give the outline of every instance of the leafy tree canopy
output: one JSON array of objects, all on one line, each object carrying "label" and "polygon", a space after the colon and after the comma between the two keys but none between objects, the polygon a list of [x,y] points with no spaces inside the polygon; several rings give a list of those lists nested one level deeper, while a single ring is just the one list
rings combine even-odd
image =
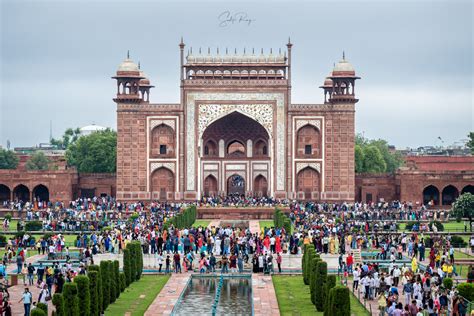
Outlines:
[{"label": "leafy tree canopy", "polygon": [[474,216],[474,195],[468,192],[467,192],[458,197],[454,203],[452,205],[452,209],[456,218],[460,219],[464,217],[468,218],[471,220]]},{"label": "leafy tree canopy", "polygon": [[28,160],[25,165],[27,170],[47,170],[49,169],[50,159],[41,151],[35,151]]},{"label": "leafy tree canopy", "polygon": [[79,128],[71,129],[73,128],[68,128],[60,139],[54,139],[54,138],[49,142],[54,146],[55,146],[59,149],[67,149],[69,146],[73,144],[79,139],[80,135],[80,130]]},{"label": "leafy tree canopy", "polygon": [[400,153],[390,151],[387,141],[381,139],[373,140],[368,139],[359,134],[357,134],[355,138],[355,168],[357,173],[366,173],[395,172],[403,163],[403,159]]},{"label": "leafy tree canopy", "polygon": [[467,147],[470,148],[471,154],[474,154],[474,132],[470,132],[468,136],[469,140],[468,139]]},{"label": "leafy tree canopy", "polygon": [[69,165],[75,166],[79,172],[92,173],[112,173],[116,171],[116,161],[117,135],[115,131],[108,129],[107,130],[94,132],[89,135],[79,137],[75,142],[69,145],[66,154],[66,158]]},{"label": "leafy tree canopy", "polygon": [[19,159],[16,154],[12,151],[0,148],[0,169],[16,169],[18,164]]}]

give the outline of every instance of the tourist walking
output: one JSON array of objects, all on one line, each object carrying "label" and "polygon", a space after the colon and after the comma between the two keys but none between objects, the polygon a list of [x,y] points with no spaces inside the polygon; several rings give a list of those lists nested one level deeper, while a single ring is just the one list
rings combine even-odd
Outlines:
[{"label": "tourist walking", "polygon": [[32,295],[28,288],[25,288],[24,293],[23,292],[21,299],[17,302],[19,303],[23,301],[24,307],[24,312],[25,310],[24,316],[29,316],[32,302]]}]

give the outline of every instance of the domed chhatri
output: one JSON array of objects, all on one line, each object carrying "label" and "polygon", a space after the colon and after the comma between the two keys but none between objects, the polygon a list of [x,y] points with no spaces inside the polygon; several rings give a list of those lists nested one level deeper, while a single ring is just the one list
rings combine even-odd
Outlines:
[{"label": "domed chhatri", "polygon": [[344,77],[351,76],[355,76],[355,70],[353,66],[345,59],[345,54],[343,51],[343,56],[342,60],[337,63],[334,68],[332,74],[333,77],[338,76]]},{"label": "domed chhatri", "polygon": [[132,59],[130,59],[129,52],[127,52],[127,57],[118,67],[116,74],[119,77],[140,77],[140,70],[138,65],[134,63]]}]

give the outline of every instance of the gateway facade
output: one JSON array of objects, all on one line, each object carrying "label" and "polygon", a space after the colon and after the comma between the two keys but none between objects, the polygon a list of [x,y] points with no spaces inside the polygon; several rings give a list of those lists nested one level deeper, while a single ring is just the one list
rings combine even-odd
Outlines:
[{"label": "gateway facade", "polygon": [[195,200],[205,196],[237,194],[329,201],[354,201],[355,184],[354,163],[354,130],[355,98],[354,85],[357,78],[353,67],[343,58],[334,68],[321,87],[324,93],[324,104],[291,104],[291,72],[292,44],[288,42],[286,52],[238,52],[193,53],[191,48],[185,57],[185,44],[180,42],[180,56],[181,102],[173,104],[154,104],[149,102],[150,90],[153,86],[136,64],[128,58],[120,65],[114,77],[117,81],[117,124],[118,134],[117,157],[117,199],[122,200]]}]

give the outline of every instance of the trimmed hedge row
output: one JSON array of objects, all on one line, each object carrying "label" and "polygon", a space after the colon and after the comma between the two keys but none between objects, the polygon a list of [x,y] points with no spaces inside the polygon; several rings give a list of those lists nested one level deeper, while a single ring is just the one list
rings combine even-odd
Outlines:
[{"label": "trimmed hedge row", "polygon": [[274,225],[279,228],[282,227],[285,229],[286,234],[290,234],[291,232],[291,226],[292,224],[290,218],[286,216],[287,215],[280,210],[281,209],[275,208],[274,215]]},{"label": "trimmed hedge row", "polygon": [[[324,311],[324,316],[341,315],[350,315],[350,306],[349,289],[344,286],[336,286],[336,276],[327,274],[327,263],[321,259],[319,254],[316,253],[315,248],[313,244],[306,244],[304,247],[304,253],[302,259],[303,280],[306,285],[309,285],[311,301],[315,306],[317,311],[321,312]],[[345,289],[344,291],[340,291],[339,287]],[[333,290],[338,287],[336,291]]]},{"label": "trimmed hedge row", "polygon": [[171,219],[164,223],[163,227],[164,229],[168,229],[168,227],[172,225],[176,228],[181,229],[191,227],[194,223],[196,219],[197,215],[197,210],[195,205],[192,205],[185,209],[184,211],[173,217]]},{"label": "trimmed hedge row", "polygon": [[[72,283],[65,283],[62,294],[56,293],[53,297],[53,303],[55,307],[54,316],[98,316],[103,314],[109,305],[115,301],[126,288],[125,273],[119,271],[119,261],[109,261],[101,261],[100,266],[92,265],[88,267],[88,276],[80,275],[75,277]],[[139,243],[133,242],[127,245],[134,249],[133,252],[137,262],[142,262],[142,253]],[[135,274],[137,278],[141,274],[142,268],[136,270]],[[138,253],[135,252],[138,248]]]}]

